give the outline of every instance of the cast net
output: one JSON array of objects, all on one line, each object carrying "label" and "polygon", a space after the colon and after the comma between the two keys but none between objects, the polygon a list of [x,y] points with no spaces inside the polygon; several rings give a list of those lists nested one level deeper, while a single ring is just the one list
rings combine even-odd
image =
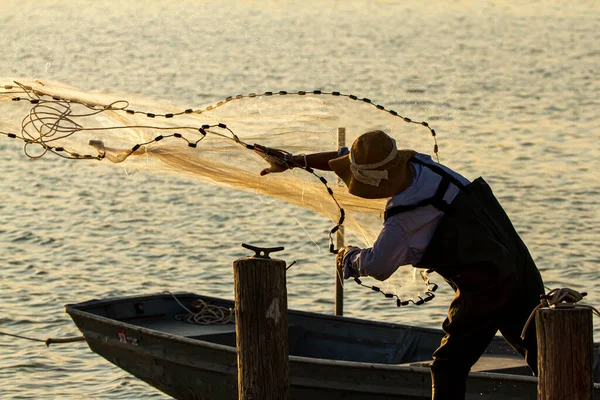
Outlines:
[{"label": "cast net", "polygon": [[[57,82],[22,79],[17,80],[3,79],[0,83],[0,134],[23,141],[26,156],[36,158],[50,154],[76,160],[104,161],[136,169],[155,170],[189,176],[209,184],[262,194],[308,209],[331,220],[330,251],[335,252],[334,236],[343,225],[347,244],[370,246],[380,232],[386,199],[365,199],[350,195],[332,172],[307,170],[302,168],[261,176],[260,171],[269,165],[253,149],[254,143],[283,150],[293,154],[336,151],[339,144],[339,128],[345,128],[345,145],[350,146],[356,137],[369,130],[380,129],[394,137],[400,147],[437,155],[435,132],[426,122],[415,121],[369,99],[336,92],[307,91],[250,93],[228,97],[217,103],[197,108],[187,108],[177,104],[114,93],[91,93]],[[410,268],[401,268],[379,288],[399,304],[431,298],[431,288]],[[366,281],[359,284],[372,288]]]}]

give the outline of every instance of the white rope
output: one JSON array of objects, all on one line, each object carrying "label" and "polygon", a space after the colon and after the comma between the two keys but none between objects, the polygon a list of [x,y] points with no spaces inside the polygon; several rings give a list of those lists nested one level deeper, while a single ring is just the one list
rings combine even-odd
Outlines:
[{"label": "white rope", "polygon": [[230,308],[210,304],[200,299],[195,299],[191,306],[195,311],[191,310],[181,303],[179,299],[172,293],[168,291],[163,291],[164,294],[171,295],[182,308],[187,311],[187,314],[180,314],[175,316],[176,320],[183,321],[194,324],[204,325],[233,323],[234,319],[234,311]]},{"label": "white rope", "polygon": [[34,338],[27,336],[15,334],[4,332],[0,332],[0,335],[3,335],[21,339],[45,343],[48,348],[51,344],[62,343],[68,343],[80,341],[84,341],[86,339],[82,336],[75,337],[57,338],[49,338],[45,339]]},{"label": "white rope", "polygon": [[534,308],[531,313],[522,331],[521,339],[524,339],[526,331],[534,317],[537,310],[544,307],[555,308],[560,307],[561,304],[569,305],[570,307],[591,309],[594,314],[600,317],[600,313],[594,306],[579,304],[575,304],[583,299],[588,294],[584,292],[581,293],[569,288],[557,288],[548,292],[548,294],[544,295],[539,305]]}]

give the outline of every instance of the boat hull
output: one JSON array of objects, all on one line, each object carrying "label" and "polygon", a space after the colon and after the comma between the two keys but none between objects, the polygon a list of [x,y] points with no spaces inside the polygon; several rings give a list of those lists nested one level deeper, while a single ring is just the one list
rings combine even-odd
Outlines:
[{"label": "boat hull", "polygon": [[[423,400],[431,398],[431,380],[427,361],[442,335],[441,331],[316,314],[290,311],[290,322],[303,327],[301,335],[290,325],[289,379],[292,399],[331,400],[343,399],[380,400]],[[121,368],[161,391],[177,399],[214,400],[237,399],[237,367],[235,343],[235,326],[231,324],[212,327],[198,335],[187,336],[170,332],[173,328],[152,329],[147,327],[157,323],[157,315],[168,315],[169,311],[133,316],[126,309],[151,308],[156,296],[96,301],[67,306],[67,311],[84,335],[91,350]],[[499,341],[493,354],[486,355],[488,360],[498,359],[496,372],[472,372],[469,377],[467,399],[536,399],[537,378],[526,376],[522,364],[506,363],[503,352],[508,352]],[[351,343],[369,341],[362,337],[363,332],[374,332],[381,337],[380,343],[389,343],[395,340],[385,336],[402,329],[407,329],[397,340],[405,356],[409,351],[413,360],[401,363],[368,362],[344,359],[343,339],[335,338],[336,346],[342,346],[340,353],[324,340],[333,332],[348,332],[351,326],[356,332]],[[307,353],[305,347],[320,348],[324,350],[318,350],[322,357],[294,355]],[[381,350],[375,347],[372,351],[381,353],[381,357],[393,361],[393,351]],[[233,303],[220,299],[212,299],[225,305]],[[595,387],[595,398],[600,399],[600,389]],[[369,343],[362,343],[369,348],[373,346]],[[512,353],[508,358],[517,360]],[[182,325],[181,329],[192,329]]]}]

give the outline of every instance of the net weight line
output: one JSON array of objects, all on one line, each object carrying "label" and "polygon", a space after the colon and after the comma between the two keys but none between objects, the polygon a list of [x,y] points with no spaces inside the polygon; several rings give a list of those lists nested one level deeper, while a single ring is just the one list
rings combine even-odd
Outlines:
[{"label": "net weight line", "polygon": [[[370,105],[381,111],[401,119],[405,122],[424,126],[429,130],[434,142],[433,151],[436,157],[437,162],[439,163],[439,149],[436,131],[425,121],[416,121],[401,115],[395,110],[389,109],[382,105],[374,103],[368,98],[363,98],[350,94],[344,94],[336,91],[328,92],[320,90],[290,92],[283,90],[276,92],[267,91],[261,94],[251,93],[243,95],[230,96],[212,105],[208,105],[203,109],[195,109],[189,108],[182,111],[167,113],[153,113],[145,111],[135,110],[129,108],[129,102],[122,100],[116,101],[108,105],[92,104],[65,99],[46,93],[42,90],[16,82],[14,85],[0,85],[0,89],[6,90],[6,92],[0,92],[0,95],[7,94],[26,94],[27,98],[15,97],[12,98],[13,101],[29,101],[33,104],[39,104],[44,96],[51,97],[54,102],[61,101],[69,103],[77,103],[88,107],[96,113],[109,110],[116,111],[124,111],[125,113],[133,115],[138,114],[144,115],[149,118],[163,117],[168,119],[187,114],[199,114],[216,109],[232,101],[255,98],[274,96],[291,96],[295,95],[299,96],[316,95],[339,97],[344,97],[358,102],[362,102]],[[161,129],[158,127],[148,126],[147,128]],[[17,91],[15,85],[22,89]],[[123,104],[118,108],[116,104]]]}]

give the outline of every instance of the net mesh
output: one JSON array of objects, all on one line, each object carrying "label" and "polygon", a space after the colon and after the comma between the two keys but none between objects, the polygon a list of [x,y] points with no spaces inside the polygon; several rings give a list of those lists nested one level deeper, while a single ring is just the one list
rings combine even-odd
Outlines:
[{"label": "net mesh", "polygon": [[[188,175],[210,184],[264,194],[313,211],[332,220],[336,227],[343,221],[348,243],[371,246],[381,228],[381,218],[386,199],[365,199],[350,195],[332,172],[317,171],[310,173],[300,168],[260,177],[260,171],[268,165],[251,147],[255,143],[284,150],[294,154],[333,151],[338,149],[338,128],[345,128],[345,142],[349,147],[357,136],[369,130],[380,129],[394,137],[400,147],[430,153],[433,146],[436,155],[435,131],[425,122],[415,121],[368,99],[334,92],[307,91],[248,94],[230,96],[217,103],[195,108],[109,91],[102,93],[87,92],[61,83],[26,79],[0,79],[0,134],[23,140],[25,153],[30,157],[41,157],[50,153],[66,158],[108,161],[131,168]],[[388,289],[398,294],[403,283],[395,274],[388,282]]]}]

